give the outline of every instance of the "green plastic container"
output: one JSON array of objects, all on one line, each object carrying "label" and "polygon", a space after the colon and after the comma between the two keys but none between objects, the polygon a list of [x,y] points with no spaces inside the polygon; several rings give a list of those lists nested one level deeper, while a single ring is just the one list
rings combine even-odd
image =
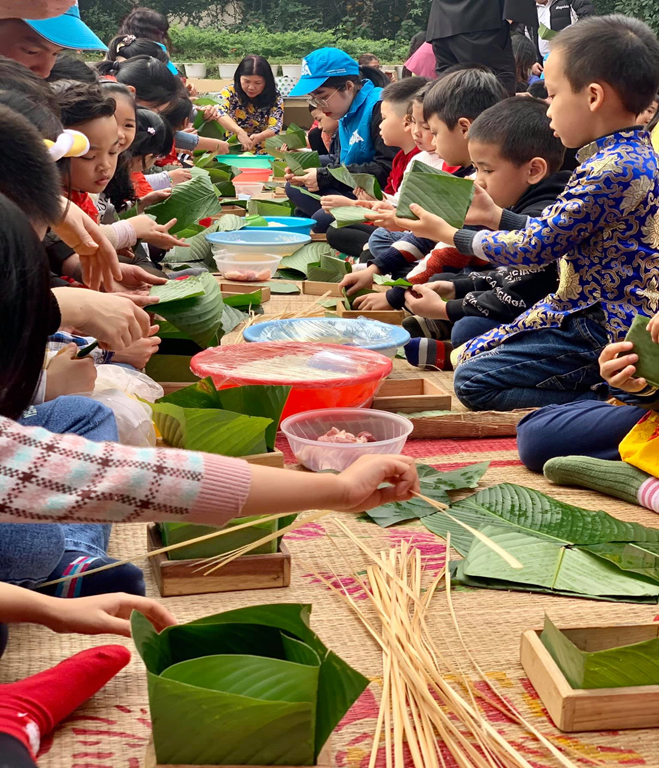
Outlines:
[{"label": "green plastic container", "polygon": [[271,163],[275,158],[269,155],[242,156],[238,155],[229,154],[227,155],[220,155],[216,157],[222,163],[242,169],[271,169]]},{"label": "green plastic container", "polygon": [[[278,521],[274,520],[237,531],[167,553],[168,559],[173,560],[181,560],[213,557],[234,550],[252,543],[277,530]],[[168,546],[213,533],[218,527],[198,525],[186,523],[161,523],[159,526],[164,545]],[[271,554],[277,552],[277,538],[249,552],[250,555]],[[236,518],[230,521],[226,527],[230,528],[258,518]]]}]

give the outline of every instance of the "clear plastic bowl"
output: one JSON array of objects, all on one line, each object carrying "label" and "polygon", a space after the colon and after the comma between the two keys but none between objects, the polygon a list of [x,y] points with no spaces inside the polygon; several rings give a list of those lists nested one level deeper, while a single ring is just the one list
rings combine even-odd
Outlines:
[{"label": "clear plastic bowl", "polygon": [[[318,472],[326,470],[343,471],[363,455],[382,454],[400,454],[413,428],[412,422],[407,418],[388,412],[369,409],[339,408],[300,413],[287,418],[281,423],[281,428],[298,462],[308,469]],[[327,433],[333,427],[350,432],[356,435],[364,431],[370,432],[378,442],[350,444],[340,444],[318,442],[318,438]]]},{"label": "clear plastic bowl", "polygon": [[278,230],[255,230],[251,228],[246,228],[238,231],[213,233],[206,236],[207,241],[213,246],[219,246],[218,250],[223,250],[233,256],[275,256],[283,258],[292,254],[311,241],[311,236]]},{"label": "clear plastic bowl", "polygon": [[203,378],[210,376],[218,389],[248,385],[290,385],[292,389],[283,412],[284,418],[297,413],[326,408],[368,408],[381,383],[393,370],[392,360],[374,351],[329,344],[284,342],[265,342],[258,344],[242,344],[211,348],[195,355],[191,362],[191,369],[196,376]]},{"label": "clear plastic bowl", "polygon": [[234,187],[237,195],[241,195],[256,196],[262,194],[264,187],[264,183],[260,182],[245,181],[237,182],[234,179]]},{"label": "clear plastic bowl", "polygon": [[262,256],[234,256],[221,249],[213,248],[213,255],[219,272],[228,280],[247,282],[261,282],[270,280],[277,270],[282,257],[266,255]]}]

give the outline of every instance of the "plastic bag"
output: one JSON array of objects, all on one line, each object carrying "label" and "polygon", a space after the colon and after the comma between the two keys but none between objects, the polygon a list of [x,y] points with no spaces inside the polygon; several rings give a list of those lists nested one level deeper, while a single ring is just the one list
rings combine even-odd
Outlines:
[{"label": "plastic bag", "polygon": [[97,366],[97,377],[94,392],[96,394],[104,390],[113,389],[135,396],[152,403],[165,395],[162,387],[147,375],[136,370],[110,364]]},{"label": "plastic bag", "polygon": [[[151,409],[145,404],[117,389],[110,388],[95,392],[90,398],[108,407],[113,411],[117,424],[120,444],[136,447],[156,447],[156,437],[155,428],[152,419]],[[100,366],[104,367],[117,367],[115,366]]]}]

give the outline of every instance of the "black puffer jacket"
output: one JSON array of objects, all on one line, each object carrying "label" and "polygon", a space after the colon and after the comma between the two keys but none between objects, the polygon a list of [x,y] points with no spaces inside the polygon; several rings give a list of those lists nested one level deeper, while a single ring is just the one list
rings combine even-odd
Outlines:
[{"label": "black puffer jacket", "polygon": [[[555,31],[560,31],[574,24],[582,18],[596,14],[592,0],[549,0],[550,12],[550,28]],[[525,33],[538,47],[538,28],[526,26]]]}]

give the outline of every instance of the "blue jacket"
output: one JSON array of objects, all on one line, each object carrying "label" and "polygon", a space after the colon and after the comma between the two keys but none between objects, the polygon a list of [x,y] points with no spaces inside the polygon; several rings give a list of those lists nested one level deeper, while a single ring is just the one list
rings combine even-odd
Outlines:
[{"label": "blue jacket", "polygon": [[361,164],[371,161],[374,155],[374,147],[371,132],[371,124],[374,108],[381,100],[383,88],[376,88],[372,82],[367,80],[356,95],[347,114],[339,122],[339,132],[341,148],[340,160],[343,165]]}]

